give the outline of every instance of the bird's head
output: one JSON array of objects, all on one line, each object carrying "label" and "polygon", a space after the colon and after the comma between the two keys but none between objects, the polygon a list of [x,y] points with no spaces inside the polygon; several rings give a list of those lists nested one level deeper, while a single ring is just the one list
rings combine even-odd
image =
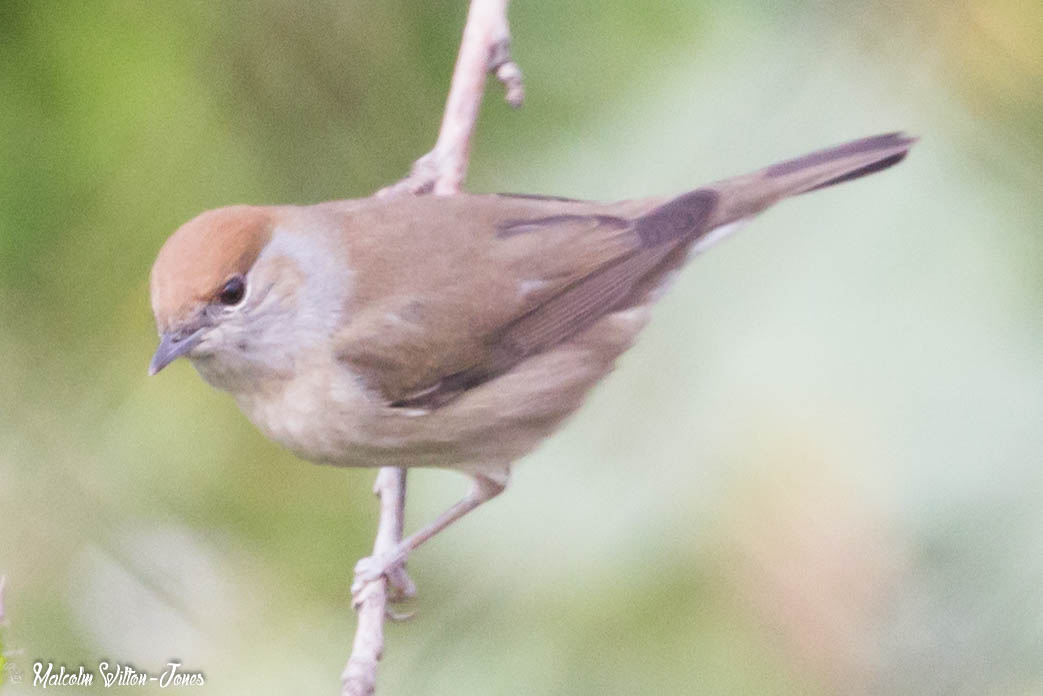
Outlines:
[{"label": "bird's head", "polygon": [[331,260],[322,235],[308,234],[309,225],[291,219],[294,209],[236,206],[205,212],[179,228],[162,246],[150,275],[151,303],[161,341],[148,368],[152,375],[176,359],[186,355],[210,383],[232,391],[241,391],[266,374],[292,368],[293,359],[307,344],[310,336],[329,335],[330,325],[337,321],[338,305],[346,290],[344,273],[323,272]]}]

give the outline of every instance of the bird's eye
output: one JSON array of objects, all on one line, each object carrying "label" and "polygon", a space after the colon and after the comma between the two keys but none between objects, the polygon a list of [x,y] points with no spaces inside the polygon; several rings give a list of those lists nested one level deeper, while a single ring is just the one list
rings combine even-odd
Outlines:
[{"label": "bird's eye", "polygon": [[242,300],[245,294],[246,287],[244,279],[240,276],[234,276],[226,282],[218,296],[219,301],[223,304],[230,306],[239,304]]}]

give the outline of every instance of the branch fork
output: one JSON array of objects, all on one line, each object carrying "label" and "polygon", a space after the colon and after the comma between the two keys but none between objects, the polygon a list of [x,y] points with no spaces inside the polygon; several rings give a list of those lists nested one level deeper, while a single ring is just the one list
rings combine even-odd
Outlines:
[{"label": "branch fork", "polygon": [[492,73],[504,85],[506,101],[513,107],[520,107],[524,100],[524,89],[521,70],[511,57],[511,40],[507,14],[508,0],[472,0],[469,11],[436,144],[431,151],[415,162],[409,175],[402,180],[379,191],[376,196],[382,197],[403,195],[449,195],[460,192],[467,170],[471,140],[484,92],[488,74]]}]

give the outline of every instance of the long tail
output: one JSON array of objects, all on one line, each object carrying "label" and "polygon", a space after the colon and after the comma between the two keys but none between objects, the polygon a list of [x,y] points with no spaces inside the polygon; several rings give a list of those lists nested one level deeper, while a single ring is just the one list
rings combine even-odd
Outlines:
[{"label": "long tail", "polygon": [[901,161],[917,139],[899,132],[865,138],[811,153],[798,158],[781,162],[751,174],[721,181],[707,187],[718,195],[717,205],[708,227],[712,228],[758,213],[783,198],[816,190],[851,180],[886,169]]}]

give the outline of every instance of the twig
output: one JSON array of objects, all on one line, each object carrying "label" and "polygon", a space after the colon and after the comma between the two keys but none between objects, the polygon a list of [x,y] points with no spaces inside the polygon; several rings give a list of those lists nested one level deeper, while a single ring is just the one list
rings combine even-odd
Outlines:
[{"label": "twig", "polygon": [[471,138],[484,92],[487,76],[491,72],[504,84],[506,101],[513,107],[519,107],[525,98],[521,70],[511,58],[511,41],[507,13],[508,0],[472,0],[469,11],[438,137],[433,149],[415,162],[408,177],[378,192],[378,196],[433,193],[437,195],[448,195],[459,192],[467,171]]},{"label": "twig", "polygon": [[[459,192],[466,174],[471,138],[477,118],[488,74],[493,73],[505,86],[507,103],[519,107],[524,99],[521,71],[510,56],[510,33],[507,18],[508,0],[471,0],[470,6],[440,130],[434,149],[415,162],[409,177],[378,192],[377,196],[416,195],[450,195]],[[364,587],[356,596],[355,604],[358,614],[358,622],[351,655],[342,674],[342,696],[370,696],[374,693],[377,667],[383,653],[384,642],[383,621],[389,614],[387,609],[389,585],[401,589],[412,586],[402,566],[390,570],[395,582],[382,577]],[[394,548],[402,538],[404,511],[406,475],[403,469],[387,467],[379,471],[373,490],[380,498],[380,517],[372,555],[378,557]]]},{"label": "twig", "polygon": [[4,596],[6,585],[6,575],[2,575],[4,576],[0,576],[0,627],[4,624],[5,615],[4,602]]},{"label": "twig", "polygon": [[[350,657],[341,676],[342,682],[342,696],[368,696],[374,693],[377,667],[383,652],[383,623],[387,611],[388,589],[389,579],[383,577],[365,586],[354,601],[358,615],[358,624]],[[405,499],[405,470],[386,466],[378,472],[374,486],[374,493],[380,497],[380,518],[373,548],[374,556],[390,551],[402,537]]]}]

